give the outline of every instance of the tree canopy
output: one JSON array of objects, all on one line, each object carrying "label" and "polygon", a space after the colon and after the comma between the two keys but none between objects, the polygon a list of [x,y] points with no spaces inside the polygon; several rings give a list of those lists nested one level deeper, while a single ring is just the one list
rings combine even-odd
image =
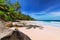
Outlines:
[{"label": "tree canopy", "polygon": [[4,20],[5,21],[9,21],[22,20],[34,20],[34,18],[33,18],[28,15],[22,14],[20,10],[21,6],[19,3],[20,2],[13,3],[15,4],[9,3],[11,1],[4,0],[0,0],[0,19]]}]

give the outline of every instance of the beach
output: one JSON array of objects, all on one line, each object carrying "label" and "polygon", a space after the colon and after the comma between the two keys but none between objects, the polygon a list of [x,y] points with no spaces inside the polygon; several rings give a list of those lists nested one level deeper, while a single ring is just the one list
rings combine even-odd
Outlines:
[{"label": "beach", "polygon": [[[45,22],[39,22],[39,21],[21,21],[23,23],[24,22],[25,24],[30,25],[32,24],[32,25],[37,25],[44,28],[41,29],[38,27],[35,28],[35,29],[33,27],[29,29],[26,29],[27,27],[18,27],[18,31],[19,31],[25,34],[26,35],[32,40],[60,40],[60,27],[58,27],[52,24],[52,25],[49,25],[48,23],[45,23]],[[7,31],[4,31],[3,34],[0,34],[0,37],[3,38],[3,37],[11,34],[13,30],[15,30],[15,27],[12,27],[8,29],[8,30],[6,29]],[[19,24],[20,23],[14,22],[15,23]],[[57,23],[55,22],[55,24]],[[8,31],[10,31],[8,32]],[[0,31],[1,32],[1,31]],[[11,31],[11,32],[10,32]],[[2,36],[1,36],[2,35]]]},{"label": "beach", "polygon": [[[27,35],[28,36],[33,40],[60,40],[60,28],[58,27],[45,25],[39,23],[39,24],[36,25],[40,25],[45,28],[42,29],[44,30],[42,30],[38,28],[34,29],[35,28],[27,29],[25,28],[27,27],[19,28],[18,27],[19,31],[20,31]],[[33,23],[35,22],[31,22],[30,20],[30,23],[34,24]],[[29,22],[27,23],[29,24]],[[26,22],[27,22],[27,21],[26,20]]]}]

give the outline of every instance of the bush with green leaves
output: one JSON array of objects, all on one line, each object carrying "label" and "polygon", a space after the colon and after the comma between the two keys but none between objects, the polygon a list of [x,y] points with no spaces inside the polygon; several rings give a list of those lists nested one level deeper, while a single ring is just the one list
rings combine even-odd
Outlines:
[{"label": "bush with green leaves", "polygon": [[[21,6],[20,6],[19,2],[17,2],[13,4],[9,1],[11,0],[0,0],[0,19],[4,20],[5,21],[9,21],[22,20],[34,20],[34,18],[33,18],[28,15],[22,14],[20,10]],[[6,2],[7,2],[7,3],[6,4]]]}]

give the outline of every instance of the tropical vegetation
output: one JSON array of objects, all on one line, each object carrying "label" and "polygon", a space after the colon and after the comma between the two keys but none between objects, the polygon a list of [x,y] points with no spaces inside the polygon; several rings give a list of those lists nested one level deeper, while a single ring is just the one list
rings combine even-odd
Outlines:
[{"label": "tropical vegetation", "polygon": [[34,20],[34,18],[33,18],[28,15],[22,14],[20,10],[21,8],[21,6],[18,1],[13,4],[9,1],[11,0],[0,0],[0,19],[6,21],[10,21],[23,20]]}]

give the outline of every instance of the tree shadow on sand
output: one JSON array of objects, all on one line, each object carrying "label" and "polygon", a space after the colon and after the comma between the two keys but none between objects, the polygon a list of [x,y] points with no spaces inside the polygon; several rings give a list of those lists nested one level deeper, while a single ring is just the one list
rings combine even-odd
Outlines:
[{"label": "tree shadow on sand", "polygon": [[43,30],[44,27],[36,25],[27,25],[27,28],[25,29],[29,29],[34,28],[34,29],[38,28],[42,30]]}]

